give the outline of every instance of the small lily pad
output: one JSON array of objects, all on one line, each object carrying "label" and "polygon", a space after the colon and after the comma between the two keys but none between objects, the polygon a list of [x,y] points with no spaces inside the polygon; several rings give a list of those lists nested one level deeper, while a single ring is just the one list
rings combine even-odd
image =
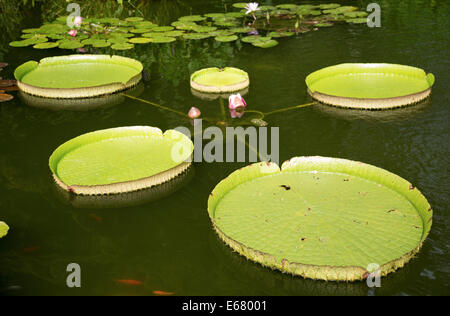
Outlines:
[{"label": "small lily pad", "polygon": [[2,222],[0,222],[0,238],[1,238],[7,235],[7,233],[9,229],[8,225],[6,223]]},{"label": "small lily pad", "polygon": [[201,33],[207,33],[212,32],[218,29],[216,28],[218,27],[208,26],[195,26],[197,27],[193,28],[193,31]]},{"label": "small lily pad", "polygon": [[346,19],[346,22],[354,24],[360,24],[367,23],[367,18],[353,18],[351,19]]},{"label": "small lily pad", "polygon": [[116,43],[111,46],[111,48],[114,50],[128,50],[134,48],[134,44],[130,43]]},{"label": "small lily pad", "polygon": [[359,11],[352,11],[350,12],[345,12],[344,15],[345,17],[352,18],[358,18],[367,17],[368,15],[368,13],[367,12]]},{"label": "small lily pad", "polygon": [[340,4],[332,3],[330,4],[323,4],[319,5],[319,8],[323,10],[332,9],[333,9],[337,8],[341,6]]},{"label": "small lily pad", "polygon": [[221,42],[228,42],[235,41],[239,38],[238,37],[237,35],[232,35],[228,36],[219,36],[215,37],[215,40]]},{"label": "small lily pad", "polygon": [[318,23],[314,26],[319,27],[330,27],[334,25],[333,23]]},{"label": "small lily pad", "polygon": [[270,36],[264,37],[257,35],[253,35],[251,36],[247,36],[242,38],[241,41],[247,43],[262,42],[271,40],[271,38]]},{"label": "small lily pad", "polygon": [[137,38],[133,38],[129,39],[129,42],[135,44],[144,44],[152,42],[153,39],[152,38],[142,37],[135,37]]},{"label": "small lily pad", "polygon": [[130,22],[140,22],[144,20],[144,18],[140,17],[128,17],[130,18],[126,18],[125,21]]},{"label": "small lily pad", "polygon": [[203,17],[199,15],[192,15],[188,16],[184,16],[179,18],[178,20],[181,21],[186,22],[184,21],[195,22],[199,22],[207,19],[205,18],[207,17]]},{"label": "small lily pad", "polygon": [[176,41],[176,38],[172,37],[166,37],[160,36],[162,37],[154,37],[150,38],[152,43],[168,43]]},{"label": "small lily pad", "polygon": [[256,30],[255,28],[245,27],[234,27],[229,30],[235,33],[248,33]]},{"label": "small lily pad", "polygon": [[46,42],[42,43],[39,43],[34,45],[33,48],[38,49],[49,49],[53,48],[58,47],[58,43],[54,42]]},{"label": "small lily pad", "polygon": [[152,31],[155,32],[164,32],[171,31],[175,28],[172,26],[160,26],[153,28]]},{"label": "small lily pad", "polygon": [[183,39],[192,40],[198,40],[208,38],[212,36],[208,33],[187,33],[182,35]]},{"label": "small lily pad", "polygon": [[271,39],[272,40],[262,41],[257,41],[252,43],[253,46],[261,48],[270,48],[278,45],[278,41]]},{"label": "small lily pad", "polygon": [[294,10],[298,8],[298,6],[294,4],[281,4],[276,6],[277,8],[282,9]]},{"label": "small lily pad", "polygon": [[33,43],[27,39],[26,40],[18,41],[14,41],[9,43],[9,46],[16,47],[26,47],[32,45],[34,45],[34,43]]},{"label": "small lily pad", "polygon": [[4,93],[1,93],[0,96],[0,102],[6,102],[12,100],[14,97],[12,95]]},{"label": "small lily pad", "polygon": [[292,36],[296,33],[287,31],[283,31],[281,32],[270,32],[268,35],[271,37],[276,37],[274,38],[281,37],[287,37]]},{"label": "small lily pad", "polygon": [[112,44],[111,43],[105,40],[95,40],[92,42],[92,46],[96,48],[101,48],[108,47]]},{"label": "small lily pad", "polygon": [[59,43],[58,47],[62,49],[75,49],[80,48],[84,46],[80,41],[76,40],[64,40],[60,42]]},{"label": "small lily pad", "polygon": [[248,3],[244,3],[240,2],[242,3],[234,3],[232,6],[236,8],[242,9],[247,8],[245,7],[249,4]]}]

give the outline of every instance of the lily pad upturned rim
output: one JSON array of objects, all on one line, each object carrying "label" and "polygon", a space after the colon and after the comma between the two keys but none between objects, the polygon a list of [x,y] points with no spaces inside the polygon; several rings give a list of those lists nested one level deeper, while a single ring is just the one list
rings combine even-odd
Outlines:
[{"label": "lily pad upturned rim", "polygon": [[[248,87],[250,83],[248,73],[240,69],[232,67],[219,68],[215,67],[210,67],[199,70],[193,73],[190,78],[190,82],[191,88],[202,92],[211,93],[223,93],[239,91],[244,89]],[[228,85],[223,85],[219,86],[212,84],[209,85],[196,83],[196,79],[200,76],[205,76],[215,73],[233,73],[241,76],[241,80],[232,84]]]},{"label": "lily pad upturned rim", "polygon": [[[137,191],[155,186],[166,182],[176,177],[185,171],[191,164],[190,158],[193,151],[193,144],[190,138],[175,130],[168,130],[163,133],[162,130],[156,127],[144,126],[129,126],[95,131],[81,135],[66,142],[57,148],[52,154],[49,159],[49,166],[56,184],[65,190],[78,195],[91,195],[116,194]],[[142,137],[157,138],[175,140],[183,146],[190,145],[190,152],[183,152],[183,156],[178,158],[182,161],[175,166],[159,173],[150,175],[147,177],[121,182],[97,185],[68,185],[62,181],[58,175],[58,167],[62,159],[69,153],[85,145],[123,137]]]},{"label": "lily pad upturned rim", "polygon": [[[308,93],[315,99],[322,103],[339,107],[360,109],[375,110],[391,109],[417,103],[427,98],[431,93],[431,89],[435,80],[434,74],[430,73],[426,74],[424,70],[416,67],[398,64],[378,63],[345,63],[323,68],[312,73],[307,76],[305,81],[308,88]],[[381,96],[376,98],[370,97],[351,97],[334,95],[314,88],[314,83],[321,79],[339,74],[352,74],[355,73],[376,73],[395,76],[404,77],[418,78],[424,81],[429,88],[409,94],[390,97],[385,97]]]},{"label": "lily pad upturned rim", "polygon": [[[92,55],[85,54],[81,55],[71,55],[42,58],[39,62],[33,61],[28,61],[16,68],[14,74],[18,84],[19,89],[24,92],[32,95],[49,98],[83,98],[92,97],[110,94],[127,89],[137,84],[141,79],[143,67],[142,63],[134,59],[115,55]],[[133,69],[134,76],[124,78],[121,82],[113,82],[101,85],[76,88],[49,88],[32,85],[22,81],[25,75],[42,67],[49,67],[67,64],[85,63],[87,62],[97,63],[100,65],[104,63],[109,63],[121,65],[125,65]]]},{"label": "lily pad upturned rim", "polygon": [[413,249],[399,257],[380,266],[380,275],[384,276],[402,267],[415,256],[421,248],[431,229],[433,212],[428,202],[419,190],[406,180],[384,169],[360,162],[344,159],[315,156],[310,157],[295,157],[283,163],[280,169],[276,163],[267,162],[255,163],[240,169],[232,173],[218,184],[211,193],[208,202],[208,213],[215,230],[223,241],[235,251],[249,259],[270,268],[306,278],[330,281],[353,281],[366,279],[370,273],[365,267],[357,266],[338,266],[305,264],[301,262],[290,262],[286,259],[278,260],[274,255],[262,252],[257,249],[253,249],[228,236],[225,231],[221,231],[215,223],[215,211],[224,196],[241,184],[263,177],[271,176],[285,172],[293,172],[297,171],[308,172],[326,172],[339,173],[358,177],[372,181],[393,190],[407,199],[416,210],[423,224],[422,234],[419,243]]}]

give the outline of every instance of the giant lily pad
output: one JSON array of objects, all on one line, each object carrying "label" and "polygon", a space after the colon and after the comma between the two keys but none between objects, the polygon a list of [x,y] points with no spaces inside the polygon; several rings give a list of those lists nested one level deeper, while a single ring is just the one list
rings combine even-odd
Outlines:
[{"label": "giant lily pad", "polygon": [[189,159],[193,151],[193,143],[188,137],[174,130],[169,130],[164,133],[158,128],[137,126],[138,127],[125,127],[102,130],[82,135],[69,141],[62,145],[51,155],[49,163],[56,183],[64,189],[73,193],[86,195],[109,194],[129,192],[151,187],[165,182],[179,175],[187,169],[191,163]]},{"label": "giant lily pad", "polygon": [[192,74],[190,82],[193,89],[204,92],[211,93],[220,93],[238,91],[244,89],[249,86],[249,79],[248,75],[245,71],[232,67],[228,67],[221,69],[215,67],[211,68],[207,68],[199,70]]},{"label": "giant lily pad", "polygon": [[62,56],[46,58],[42,59],[39,63],[35,61],[30,61],[23,64],[15,70],[15,74],[20,90],[30,94],[52,98],[67,98],[90,97],[113,93],[135,85],[140,81],[143,67],[139,61],[121,56],[97,55],[71,55],[67,56]]},{"label": "giant lily pad", "polygon": [[409,66],[393,64],[372,64],[342,64],[321,69],[309,75],[306,79],[306,83],[308,87],[308,91],[312,97],[324,103],[344,107],[364,109],[384,109],[397,107],[419,102],[429,96],[435,79],[432,73],[427,75],[422,69]]},{"label": "giant lily pad", "polygon": [[4,237],[7,233],[9,229],[8,225],[5,223],[1,221],[0,222],[0,238]]},{"label": "giant lily pad", "polygon": [[214,227],[222,240],[238,253],[265,266],[312,279],[353,281],[365,279],[371,271],[370,264],[378,264],[382,276],[401,268],[419,251],[429,232],[432,224],[432,211],[427,201],[417,188],[398,176],[380,168],[363,163],[342,159],[319,157],[298,157],[285,162],[280,169],[275,163],[257,163],[236,171],[218,184],[211,194],[208,203],[208,211]]}]

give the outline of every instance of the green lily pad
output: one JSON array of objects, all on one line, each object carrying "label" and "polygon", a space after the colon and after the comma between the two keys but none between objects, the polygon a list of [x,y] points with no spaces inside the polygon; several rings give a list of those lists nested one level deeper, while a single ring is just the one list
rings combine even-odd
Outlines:
[{"label": "green lily pad", "polygon": [[242,9],[247,8],[245,7],[249,4],[247,3],[233,3],[233,4],[232,6],[236,8]]},{"label": "green lily pad", "polygon": [[103,48],[108,47],[112,44],[111,43],[105,40],[94,40],[91,45],[96,48]]},{"label": "green lily pad", "polygon": [[277,5],[276,8],[283,9],[294,10],[298,9],[298,6],[294,4],[279,4],[281,5]]},{"label": "green lily pad", "polygon": [[224,18],[226,17],[224,13],[210,13],[208,14],[204,14],[205,17],[208,17],[213,19],[220,18]]},{"label": "green lily pad", "polygon": [[215,31],[207,33],[211,36],[217,37],[218,36],[229,36],[234,35],[234,32],[231,30],[217,30]]},{"label": "green lily pad", "polygon": [[37,33],[41,30],[38,28],[30,28],[28,29],[23,29],[22,32],[25,33]]},{"label": "green lily pad", "polygon": [[278,45],[278,41],[271,39],[272,40],[262,41],[256,41],[252,43],[252,45],[261,48],[270,48]]},{"label": "green lily pad", "polygon": [[317,27],[330,27],[334,25],[333,23],[318,23],[314,25]]},{"label": "green lily pad", "polygon": [[123,43],[115,43],[110,47],[114,50],[129,50],[134,48],[134,44],[125,42]]},{"label": "green lily pad", "polygon": [[63,40],[59,42],[59,48],[64,49],[76,49],[81,48],[85,45],[80,42],[81,41],[75,40]]},{"label": "green lily pad", "polygon": [[27,40],[18,41],[14,41],[9,43],[9,46],[14,47],[26,47],[32,45],[34,45],[34,43],[30,42],[27,38]]},{"label": "green lily pad", "polygon": [[352,11],[350,12],[346,12],[343,14],[345,17],[352,18],[358,18],[367,17],[368,15],[368,13],[367,12],[359,11]]},{"label": "green lily pad", "polygon": [[144,20],[144,18],[140,17],[129,17],[125,19],[125,21],[130,22],[140,22]]},{"label": "green lily pad", "polygon": [[256,163],[236,171],[220,182],[211,193],[208,202],[208,212],[214,228],[224,242],[241,255],[272,269],[313,279],[350,281],[366,279],[372,263],[379,265],[381,277],[394,271],[413,258],[430,232],[432,221],[432,211],[425,197],[407,181],[381,168],[350,160],[322,157],[295,157],[284,163],[280,169],[275,163]]},{"label": "green lily pad", "polygon": [[49,49],[54,48],[59,46],[59,44],[55,42],[46,42],[42,43],[39,43],[34,45],[33,48],[38,49]]},{"label": "green lily pad", "polygon": [[178,37],[183,35],[184,33],[185,35],[184,31],[178,30],[174,30],[172,31],[171,31],[160,33],[162,36],[167,37]]},{"label": "green lily pad", "polygon": [[356,24],[362,24],[367,23],[367,18],[354,18],[350,19],[346,19],[345,21],[349,23]]},{"label": "green lily pad", "polygon": [[306,83],[308,87],[308,91],[312,97],[324,103],[338,106],[362,109],[386,109],[405,105],[418,102],[429,96],[431,92],[431,88],[434,83],[434,76],[419,68],[403,65],[392,64],[360,63],[347,63],[328,67],[318,70],[307,76]]},{"label": "green lily pad", "polygon": [[176,41],[176,38],[172,37],[166,37],[160,36],[162,37],[154,37],[150,38],[152,43],[168,43]]},{"label": "green lily pad", "polygon": [[208,33],[186,33],[182,35],[182,38],[188,40],[198,40],[205,39],[210,37],[212,36]]},{"label": "green lily pad", "polygon": [[281,37],[287,37],[292,36],[296,33],[292,32],[286,31],[283,31],[279,32],[270,32],[268,35],[271,37],[276,37],[274,38]]},{"label": "green lily pad", "polygon": [[335,9],[341,6],[340,4],[332,3],[330,4],[323,4],[319,5],[319,8],[323,10],[334,9]]},{"label": "green lily pad", "polygon": [[152,42],[153,40],[152,38],[142,37],[135,37],[137,38],[133,38],[129,39],[129,42],[135,44],[144,44]]},{"label": "green lily pad", "polygon": [[135,28],[145,28],[150,29],[158,26],[158,25],[153,23],[149,21],[140,21],[142,22],[138,22],[134,24]]},{"label": "green lily pad", "polygon": [[159,128],[138,126],[107,129],[85,134],[69,141],[57,148],[51,156],[49,162],[50,167],[56,181],[63,189],[78,194],[94,195],[99,194],[130,192],[160,184],[179,175],[187,169],[191,163],[186,161],[191,157],[193,150],[193,143],[188,137],[174,130],[168,130],[163,134]]},{"label": "green lily pad", "polygon": [[235,28],[231,28],[230,31],[236,33],[248,33],[256,30],[255,28],[247,27],[233,27]]},{"label": "green lily pad", "polygon": [[239,38],[238,37],[237,35],[232,35],[228,36],[219,36],[215,37],[215,40],[219,42],[230,42],[235,41]]},{"label": "green lily pad", "polygon": [[225,13],[225,17],[228,18],[236,19],[237,18],[241,18],[245,16],[245,13],[243,12],[227,12],[229,13]]},{"label": "green lily pad", "polygon": [[265,37],[257,35],[250,35],[252,36],[247,36],[242,38],[241,41],[246,43],[263,42],[271,40],[271,37],[269,36],[265,36]]},{"label": "green lily pad", "polygon": [[1,221],[0,222],[0,238],[1,238],[7,235],[9,228],[9,226],[5,223]]},{"label": "green lily pad", "polygon": [[214,67],[199,70],[193,73],[190,78],[191,88],[192,88],[198,91],[210,93],[216,93],[233,92],[242,90],[249,86],[249,78],[246,72],[237,68],[231,67],[226,67],[222,69]]},{"label": "green lily pad", "polygon": [[186,21],[176,21],[170,24],[176,28],[176,29],[181,30],[193,30],[194,28],[200,26],[194,22]]},{"label": "green lily pad", "polygon": [[175,28],[172,26],[160,26],[153,28],[152,31],[155,32],[164,32],[171,31]]},{"label": "green lily pad", "polygon": [[260,10],[263,11],[272,11],[277,10],[277,7],[269,5],[264,5],[260,7]]},{"label": "green lily pad", "polygon": [[131,33],[140,34],[147,33],[154,30],[156,27],[154,28],[134,28],[130,30]]},{"label": "green lily pad", "polygon": [[207,33],[212,32],[218,29],[216,28],[218,27],[208,26],[195,26],[197,27],[193,28],[193,31],[201,33]]}]

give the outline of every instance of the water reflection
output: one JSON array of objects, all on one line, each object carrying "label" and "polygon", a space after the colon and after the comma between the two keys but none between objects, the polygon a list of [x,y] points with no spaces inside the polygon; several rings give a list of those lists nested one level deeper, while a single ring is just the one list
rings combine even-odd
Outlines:
[{"label": "water reflection", "polygon": [[53,191],[59,200],[76,208],[89,208],[93,209],[114,208],[123,208],[137,206],[145,204],[159,200],[173,194],[177,191],[186,186],[193,178],[195,174],[195,170],[193,166],[190,166],[184,173],[169,181],[151,188],[128,193],[104,195],[95,195],[91,196],[83,195],[75,195],[62,189],[55,182],[53,185]]}]

